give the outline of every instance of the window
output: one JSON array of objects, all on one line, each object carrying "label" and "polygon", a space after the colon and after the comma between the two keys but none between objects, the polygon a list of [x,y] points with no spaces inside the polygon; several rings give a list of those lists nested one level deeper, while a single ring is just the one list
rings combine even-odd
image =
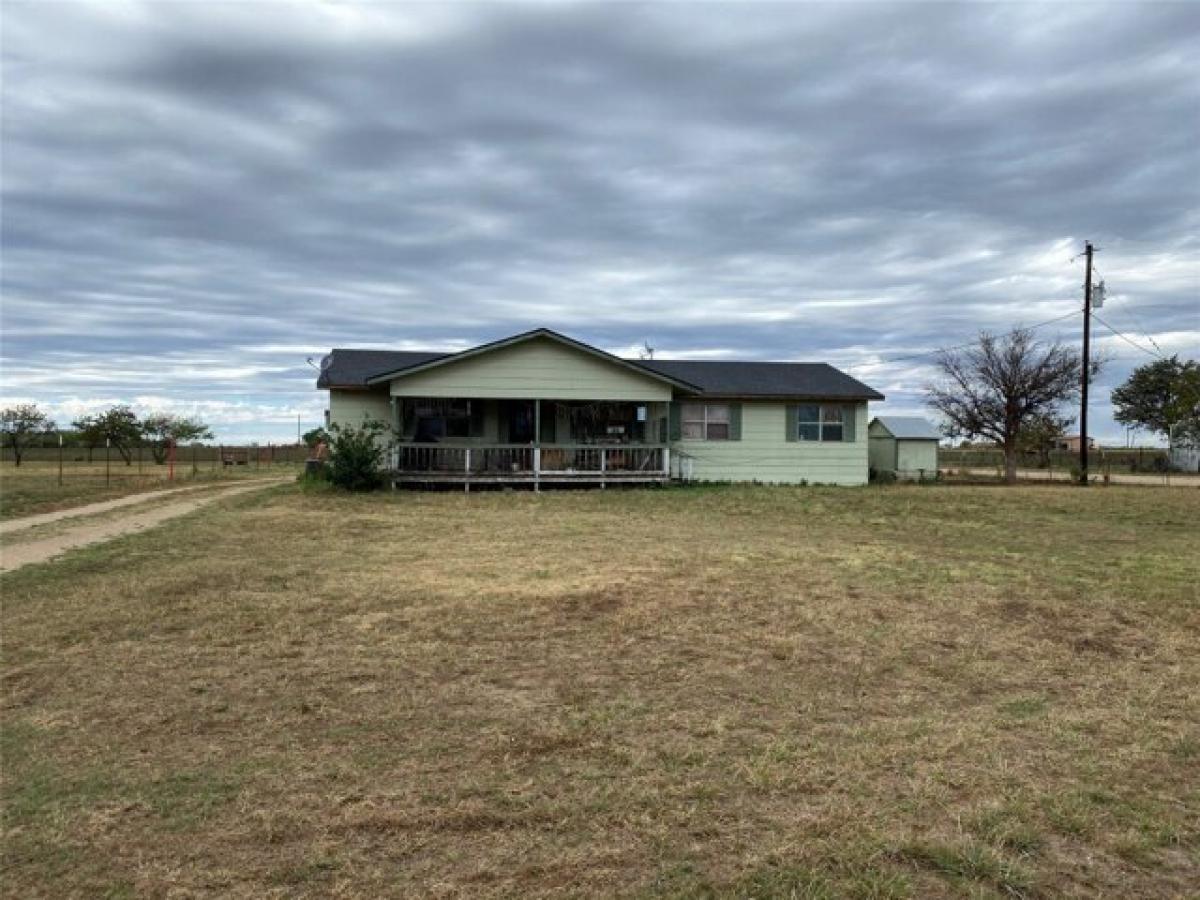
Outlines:
[{"label": "window", "polygon": [[815,441],[838,442],[843,441],[846,434],[845,407],[837,404],[802,404],[797,407],[796,421],[797,425],[796,439],[800,441]]},{"label": "window", "polygon": [[801,441],[821,441],[821,406],[814,404],[806,404],[798,406],[798,427],[797,438]]},{"label": "window", "polygon": [[412,417],[415,421],[414,441],[419,442],[435,442],[445,438],[464,438],[471,435],[471,401],[454,399],[448,400],[431,399],[416,401],[412,407]]},{"label": "window", "polygon": [[714,404],[684,403],[681,412],[682,438],[692,440],[730,440],[730,408],[728,404]]}]

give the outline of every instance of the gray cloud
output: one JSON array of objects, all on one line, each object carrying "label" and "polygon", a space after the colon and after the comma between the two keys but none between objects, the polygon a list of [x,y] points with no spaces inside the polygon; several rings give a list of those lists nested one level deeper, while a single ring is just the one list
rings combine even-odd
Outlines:
[{"label": "gray cloud", "polygon": [[[1068,263],[1085,238],[1096,240],[1113,301],[1105,318],[1149,348],[1200,355],[1200,186],[1196,120],[1200,97],[1200,13],[1193,5],[842,5],[225,6],[9,4],[3,54],[3,394],[58,404],[151,396],[164,403],[232,404],[227,434],[286,435],[279,422],[246,423],[246,409],[320,415],[304,356],[338,345],[457,346],[544,324],[618,351],[648,339],[664,353],[830,360],[884,390],[895,408],[917,408],[928,359],[887,361],[967,339],[979,328],[1045,321],[1078,305],[1081,265]],[[1149,357],[1109,335],[1109,385]],[[1077,321],[1046,327],[1045,336],[1075,338]]]}]

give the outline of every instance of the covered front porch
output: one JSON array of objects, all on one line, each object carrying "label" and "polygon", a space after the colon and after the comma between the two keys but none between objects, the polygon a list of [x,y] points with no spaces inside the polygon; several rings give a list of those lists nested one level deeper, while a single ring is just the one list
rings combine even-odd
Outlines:
[{"label": "covered front porch", "polygon": [[668,401],[610,400],[564,400],[489,398],[392,397],[393,424],[399,440],[390,451],[390,476],[393,484],[462,484],[468,491],[471,485],[520,484],[530,486],[576,484],[661,483],[669,480],[671,463],[667,439]]}]

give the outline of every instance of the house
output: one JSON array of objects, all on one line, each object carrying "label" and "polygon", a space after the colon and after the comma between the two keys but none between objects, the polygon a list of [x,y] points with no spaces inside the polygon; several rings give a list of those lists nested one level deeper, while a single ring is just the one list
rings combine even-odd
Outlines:
[{"label": "house", "polygon": [[[1076,434],[1064,436],[1056,439],[1054,449],[1058,451],[1067,452],[1075,454],[1079,454],[1081,445],[1081,436]],[[1094,438],[1089,437],[1088,442],[1089,450],[1096,449],[1096,442]]]},{"label": "house", "polygon": [[329,391],[328,422],[346,426],[372,418],[389,424],[400,438],[388,451],[392,482],[507,483],[657,483],[671,479],[855,485],[867,483],[867,404],[883,395],[825,363],[623,359],[550,330],[536,329],[456,353],[336,349],[323,360],[318,387]]},{"label": "house", "polygon": [[868,428],[870,469],[877,473],[890,472],[900,479],[916,479],[936,476],[938,469],[938,445],[942,435],[930,423],[921,417],[881,416],[872,420]]}]

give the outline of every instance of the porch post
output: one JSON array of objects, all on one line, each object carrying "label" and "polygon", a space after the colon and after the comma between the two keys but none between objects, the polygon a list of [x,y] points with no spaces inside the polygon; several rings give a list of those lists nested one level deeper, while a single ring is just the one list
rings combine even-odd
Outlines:
[{"label": "porch post", "polygon": [[663,447],[663,474],[666,480],[669,481],[671,472],[670,467],[671,416],[671,407],[673,402],[673,398],[664,404],[665,417],[661,420],[666,433],[660,433],[659,440]]},{"label": "porch post", "polygon": [[541,422],[541,412],[540,397],[534,400],[534,430],[533,453],[534,475],[535,492],[540,492],[540,471],[541,465],[540,444]]},{"label": "porch post", "polygon": [[[399,443],[401,436],[400,405],[399,398],[393,395],[389,397],[393,432],[389,448],[389,461],[393,470],[399,469]],[[396,484],[393,480],[393,490]]]}]

